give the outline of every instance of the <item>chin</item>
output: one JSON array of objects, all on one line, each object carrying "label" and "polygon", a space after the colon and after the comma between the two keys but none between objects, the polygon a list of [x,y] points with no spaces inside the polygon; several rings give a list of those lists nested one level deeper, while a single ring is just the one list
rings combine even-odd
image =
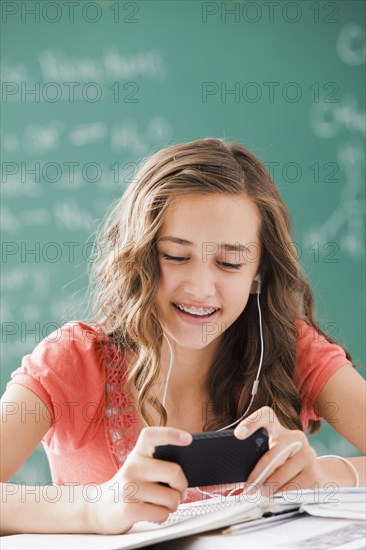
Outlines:
[{"label": "chin", "polygon": [[212,344],[218,339],[218,335],[214,336],[212,335],[207,337],[206,341],[203,341],[201,334],[200,336],[196,338],[188,337],[190,338],[173,337],[173,338],[177,345],[183,348],[191,350],[201,350]]}]

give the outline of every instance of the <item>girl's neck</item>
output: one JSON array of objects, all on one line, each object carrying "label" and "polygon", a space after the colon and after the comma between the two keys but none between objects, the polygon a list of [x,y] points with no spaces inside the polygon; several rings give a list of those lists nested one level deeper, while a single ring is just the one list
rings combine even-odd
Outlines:
[{"label": "girl's neck", "polygon": [[[173,351],[173,363],[169,378],[165,404],[168,415],[168,425],[178,427],[192,431],[200,431],[209,413],[210,407],[206,383],[208,374],[219,345],[219,339],[215,340],[212,345],[202,349],[185,349],[179,346],[169,338]],[[161,352],[161,359],[159,380],[153,389],[154,395],[162,402],[163,400],[170,362],[170,350],[164,337]],[[135,355],[126,353],[125,356],[126,364],[130,366],[138,359]],[[131,388],[129,393],[136,403],[137,397],[135,388]],[[157,426],[160,420],[152,413]]]},{"label": "girl's neck", "polygon": [[[193,396],[205,393],[207,377],[219,345],[218,339],[208,346],[200,349],[190,349],[184,348],[178,345],[169,338],[173,351],[172,366],[169,378],[168,387],[168,392],[173,392],[178,396],[188,395]],[[161,352],[160,379],[164,387],[167,379],[171,357],[169,348],[166,340],[164,337]]]}]

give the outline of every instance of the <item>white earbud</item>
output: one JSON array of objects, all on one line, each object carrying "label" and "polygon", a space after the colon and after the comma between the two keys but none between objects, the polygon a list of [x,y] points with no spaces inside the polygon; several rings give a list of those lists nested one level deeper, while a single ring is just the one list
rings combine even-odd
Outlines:
[{"label": "white earbud", "polygon": [[261,293],[261,277],[259,273],[254,279],[254,281],[258,282],[256,293],[259,294]]}]

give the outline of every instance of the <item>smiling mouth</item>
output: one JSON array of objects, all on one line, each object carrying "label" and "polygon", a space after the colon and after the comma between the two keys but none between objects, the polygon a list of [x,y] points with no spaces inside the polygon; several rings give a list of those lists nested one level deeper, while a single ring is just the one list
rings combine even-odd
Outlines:
[{"label": "smiling mouth", "polygon": [[196,317],[203,318],[212,316],[212,315],[218,311],[218,308],[199,308],[191,307],[189,308],[185,306],[178,304],[173,303],[173,306],[180,311],[187,314],[193,316],[191,317]]}]

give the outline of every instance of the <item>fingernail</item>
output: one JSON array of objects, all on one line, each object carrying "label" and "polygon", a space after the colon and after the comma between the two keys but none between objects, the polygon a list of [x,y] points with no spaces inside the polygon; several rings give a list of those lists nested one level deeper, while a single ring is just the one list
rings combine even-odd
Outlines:
[{"label": "fingernail", "polygon": [[182,499],[180,500],[184,501],[187,497],[187,490],[185,490],[182,496]]},{"label": "fingernail", "polygon": [[192,436],[190,434],[186,433],[181,433],[180,436],[180,440],[185,443],[191,443],[192,439]]},{"label": "fingernail", "polygon": [[246,426],[241,426],[241,427],[237,429],[236,434],[237,436],[242,437],[244,438],[249,432],[248,428],[244,427]]}]

